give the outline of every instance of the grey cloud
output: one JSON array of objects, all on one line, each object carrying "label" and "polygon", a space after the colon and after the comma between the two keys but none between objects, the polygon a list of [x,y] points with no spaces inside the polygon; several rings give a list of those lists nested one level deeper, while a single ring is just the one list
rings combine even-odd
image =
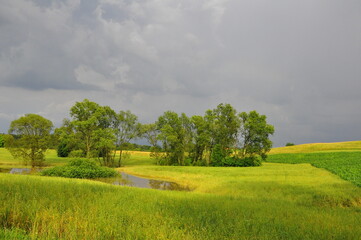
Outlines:
[{"label": "grey cloud", "polygon": [[[68,105],[82,97],[93,98],[101,104],[127,109],[134,109],[145,120],[154,119],[157,114],[169,109],[190,114],[202,114],[206,109],[215,107],[219,102],[229,102],[240,111],[256,110],[267,115],[276,128],[274,140],[278,146],[290,140],[297,143],[340,140],[356,140],[361,133],[358,127],[361,114],[357,110],[361,104],[360,88],[361,36],[361,2],[356,0],[343,1],[331,0],[282,1],[224,0],[175,1],[137,0],[132,1],[92,0],[67,1],[19,0],[10,1],[0,0],[0,86],[15,92],[19,89],[33,98],[31,91],[38,90],[36,94],[43,94],[53,106],[58,106],[62,95],[66,93]],[[52,108],[42,105],[33,112],[50,113]],[[17,105],[18,113],[11,112],[12,116],[24,111]],[[48,113],[53,118],[62,114]],[[31,100],[36,104],[41,100]],[[56,94],[57,100],[51,100]],[[8,108],[4,114],[10,114]]]}]

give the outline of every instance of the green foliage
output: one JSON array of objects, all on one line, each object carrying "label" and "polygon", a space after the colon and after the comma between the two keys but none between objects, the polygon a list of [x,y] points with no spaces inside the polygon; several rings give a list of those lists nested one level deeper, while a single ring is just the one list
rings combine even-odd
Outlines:
[{"label": "green foliage", "polygon": [[84,149],[84,147],[82,147],[82,142],[79,134],[76,134],[72,125],[69,119],[64,119],[61,127],[55,129],[54,135],[58,142],[57,151],[59,157],[68,157],[70,152],[73,150],[78,149]]},{"label": "green foliage", "polygon": [[114,151],[116,138],[114,134],[114,130],[112,129],[106,128],[104,129],[98,129],[94,131],[95,146],[94,155],[97,156],[99,161],[103,166],[114,167],[116,166],[114,159],[115,152]]},{"label": "green foliage", "polygon": [[274,133],[274,127],[266,122],[266,115],[260,115],[255,111],[248,112],[250,113],[243,112],[238,115],[241,121],[240,136],[240,149],[239,153],[241,158],[252,158],[258,156],[265,160],[267,156],[267,152],[269,152],[272,146],[272,142],[268,137]]},{"label": "green foliage", "polygon": [[165,165],[184,165],[185,151],[186,151],[187,141],[188,140],[185,126],[188,122],[187,116],[183,113],[180,117],[177,113],[170,111],[166,111],[163,115],[158,118],[156,125],[160,132],[157,138],[162,142],[162,149],[165,153],[161,155],[162,159],[158,162]]},{"label": "green foliage", "polygon": [[223,150],[221,145],[220,144],[216,144],[213,149],[212,153],[211,154],[211,162],[212,166],[222,166],[223,164],[223,160],[227,157]]},{"label": "green foliage", "polygon": [[222,165],[220,166],[231,167],[250,167],[261,166],[262,164],[262,163],[261,159],[256,157],[240,158],[236,156],[230,156],[223,159],[222,160]]},{"label": "green foliage", "polygon": [[71,151],[68,146],[68,144],[64,142],[62,142],[58,145],[57,150],[57,156],[60,157],[68,157]]},{"label": "green foliage", "polygon": [[211,162],[212,166],[233,167],[244,167],[261,166],[262,164],[261,159],[255,156],[245,157],[241,158],[236,155],[237,154],[232,154],[231,151],[222,148],[220,144],[217,144],[213,149],[211,157]]},{"label": "green foliage", "polygon": [[68,156],[68,157],[73,158],[78,158],[85,157],[85,155],[83,151],[84,150],[74,150],[70,152]]},{"label": "green foliage", "polygon": [[288,144],[287,142],[285,146],[294,146],[296,144],[292,143],[288,142]]},{"label": "green foliage", "polygon": [[16,120],[12,121],[10,126],[9,133],[6,137],[5,143],[6,143],[5,147],[10,151],[14,158],[19,158],[23,160],[26,164],[30,163],[32,167],[42,166],[45,160],[44,155],[45,151],[48,149],[51,138],[50,133],[53,127],[52,121],[46,119],[41,116],[34,114],[26,114],[26,115]]},{"label": "green foliage", "polygon": [[205,120],[208,124],[211,137],[211,147],[219,143],[223,149],[235,147],[237,139],[237,135],[240,124],[239,118],[237,117],[237,113],[235,109],[229,104],[219,104],[216,109],[206,111]]},{"label": "green foliage", "polygon": [[119,154],[119,158],[117,164],[118,167],[122,165],[123,151],[123,146],[131,141],[141,136],[142,132],[141,131],[141,125],[138,121],[138,117],[129,111],[120,111],[119,113],[115,115],[114,124],[113,123],[114,128],[116,147],[120,150]]},{"label": "green foliage", "polygon": [[[216,109],[206,111],[205,116],[194,116],[189,118],[183,113],[180,117],[176,112],[168,111],[158,118],[156,125],[148,125],[144,127],[147,138],[156,150],[157,139],[162,143],[161,150],[162,154],[153,154],[159,157],[158,162],[163,165],[189,165],[189,161],[184,159],[190,159],[191,165],[234,166],[259,166],[258,156],[265,160],[272,146],[272,142],[268,137],[274,133],[274,127],[266,122],[266,115],[259,115],[255,110],[248,113],[243,112],[239,114],[230,104],[219,104]],[[238,149],[237,156],[233,156],[232,149]],[[228,165],[227,162],[233,162]]]},{"label": "green foliage", "polygon": [[5,144],[4,135],[2,134],[0,134],[0,148],[3,148]]},{"label": "green foliage", "polygon": [[361,187],[361,151],[357,151],[353,152],[326,152],[304,153],[297,153],[275,154],[270,154],[267,160],[270,162],[298,164],[301,163],[309,163],[319,168],[323,168],[339,176],[344,179],[349,181]]},{"label": "green foliage", "polygon": [[193,143],[193,147],[191,147],[190,154],[192,160],[192,164],[195,165],[209,165],[209,160],[208,156],[206,156],[207,149],[211,148],[210,147],[211,139],[211,135],[209,127],[209,123],[207,121],[206,122],[204,117],[200,116],[192,116],[191,118]]},{"label": "green foliage", "polygon": [[69,164],[64,166],[59,166],[47,169],[42,171],[40,175],[47,176],[54,176],[72,178],[88,178],[86,179],[101,178],[113,177],[118,174],[115,170],[105,167],[101,167],[96,164],[93,160],[85,159],[74,159],[76,160],[71,160]]}]

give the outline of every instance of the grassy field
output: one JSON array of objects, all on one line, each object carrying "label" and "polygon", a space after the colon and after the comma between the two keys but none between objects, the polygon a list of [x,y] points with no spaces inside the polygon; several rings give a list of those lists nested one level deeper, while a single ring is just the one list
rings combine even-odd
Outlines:
[{"label": "grassy field", "polygon": [[272,149],[271,153],[268,158],[268,162],[281,163],[289,163],[293,164],[304,163],[309,163],[316,167],[325,169],[337,175],[342,178],[355,184],[361,187],[361,141],[357,141],[353,142],[336,143],[318,144],[308,144]]},{"label": "grassy field", "polygon": [[[311,166],[313,159],[306,154],[321,154],[315,153],[299,154],[299,161],[295,161],[294,154],[272,154],[268,159],[286,163],[264,163],[262,167],[242,168],[188,167],[154,166],[147,153],[133,152],[130,158],[124,161],[125,166],[119,169],[128,173],[157,179],[173,181],[190,188],[194,191],[186,192],[164,191],[115,186],[88,180],[79,180],[33,176],[0,174],[0,239],[358,239],[361,234],[361,188],[336,176],[329,171]],[[329,165],[338,161],[350,162],[358,156],[357,151],[349,152],[341,152],[337,149],[333,158],[327,157]],[[47,156],[53,166],[61,164],[69,160],[57,158],[50,150]],[[8,155],[0,148],[0,162],[10,166],[17,161],[7,159]],[[331,154],[327,149],[323,154]],[[303,162],[307,163],[289,164]]]},{"label": "grassy field", "polygon": [[255,168],[154,167],[150,166],[131,167],[124,169],[129,172],[150,175],[158,178],[171,179],[182,184],[189,184],[194,188],[193,192],[180,192],[162,191],[113,186],[85,180],[73,180],[32,176],[19,176],[7,174],[0,174],[1,194],[0,223],[4,228],[2,234],[7,236],[23,234],[31,239],[197,239],[356,239],[361,233],[359,226],[361,222],[361,194],[360,189],[338,178],[326,171],[306,165],[267,164],[263,167]]},{"label": "grassy field", "polygon": [[[0,168],[4,169],[15,168],[23,168],[30,167],[23,163],[23,161],[18,159],[14,159],[10,153],[10,152],[3,148],[0,148]],[[51,166],[63,165],[64,164],[68,162],[71,158],[61,158],[57,157],[57,155],[56,150],[51,149],[46,151],[46,165]]]},{"label": "grassy field", "polygon": [[[131,165],[154,165],[155,161],[149,157],[149,152],[144,152],[128,151],[125,153],[129,153],[130,156],[125,158],[123,164],[128,166]],[[23,168],[29,167],[22,161],[18,159],[14,159],[10,153],[4,148],[0,148],[0,169]],[[73,158],[63,158],[57,157],[56,150],[50,149],[46,153],[46,159],[45,164],[48,166],[54,166],[63,165],[69,162]]]},{"label": "grassy field", "polygon": [[291,153],[303,153],[320,152],[331,151],[329,152],[344,151],[361,151],[361,141],[351,141],[350,142],[346,142],[324,143],[316,143],[304,144],[292,146],[275,148],[271,149],[270,154]]}]

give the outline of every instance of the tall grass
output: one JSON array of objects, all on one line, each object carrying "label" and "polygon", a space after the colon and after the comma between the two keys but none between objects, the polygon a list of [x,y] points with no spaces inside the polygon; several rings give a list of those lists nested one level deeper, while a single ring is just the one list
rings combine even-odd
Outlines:
[{"label": "tall grass", "polygon": [[289,170],[282,164],[268,164],[259,175],[254,170],[262,168],[239,169],[223,168],[208,168],[210,172],[200,168],[165,167],[160,173],[161,167],[134,167],[126,169],[169,178],[180,179],[187,178],[196,187],[194,192],[173,192],[112,186],[86,180],[74,180],[33,176],[15,176],[7,174],[0,174],[0,225],[3,229],[0,236],[7,234],[24,235],[32,239],[357,239],[361,234],[360,201],[360,190],[322,170],[313,168],[308,165],[291,165]]},{"label": "tall grass", "polygon": [[[118,169],[128,173],[157,179],[173,181],[191,188],[193,192],[176,192],[115,186],[93,181],[18,175],[0,174],[0,239],[180,239],[184,240],[193,239],[359,239],[361,233],[361,189],[325,170],[313,167],[309,164],[324,163],[329,166],[338,162],[354,165],[359,164],[356,158],[360,152],[333,152],[324,152],[322,156],[318,153],[302,154],[274,154],[269,157],[270,161],[290,163],[307,162],[299,164],[265,163],[262,167],[244,168],[155,166],[147,154],[139,155],[135,153],[123,162],[126,167]],[[69,159],[60,159],[50,150],[48,157],[50,164],[63,165]],[[11,163],[4,152],[0,150],[0,163]]]}]

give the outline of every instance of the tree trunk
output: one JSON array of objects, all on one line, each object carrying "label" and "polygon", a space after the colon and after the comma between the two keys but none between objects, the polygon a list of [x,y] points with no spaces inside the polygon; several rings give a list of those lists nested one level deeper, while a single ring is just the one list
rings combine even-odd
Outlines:
[{"label": "tree trunk", "polygon": [[122,159],[122,153],[123,151],[120,147],[120,151],[118,163],[118,167],[122,166],[121,165]]}]

